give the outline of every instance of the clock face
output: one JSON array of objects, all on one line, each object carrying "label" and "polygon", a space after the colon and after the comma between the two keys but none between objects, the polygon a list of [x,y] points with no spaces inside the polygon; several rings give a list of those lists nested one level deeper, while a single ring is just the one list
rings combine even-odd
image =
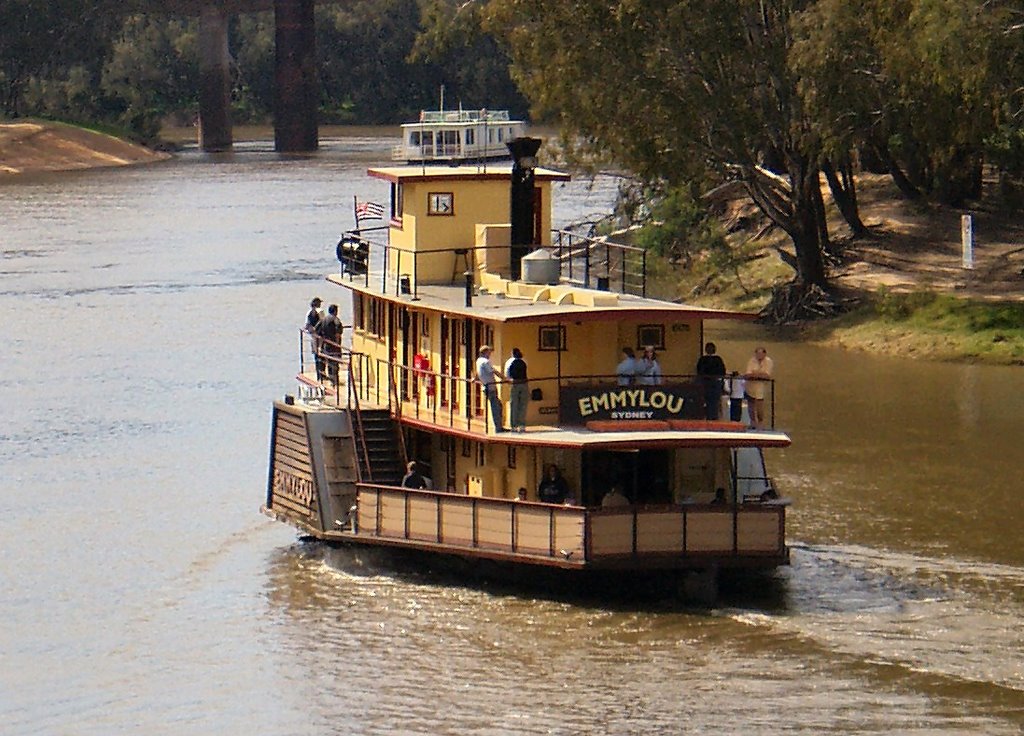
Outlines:
[{"label": "clock face", "polygon": [[454,213],[453,206],[453,194],[450,192],[434,192],[428,194],[428,214],[435,215],[451,215]]}]

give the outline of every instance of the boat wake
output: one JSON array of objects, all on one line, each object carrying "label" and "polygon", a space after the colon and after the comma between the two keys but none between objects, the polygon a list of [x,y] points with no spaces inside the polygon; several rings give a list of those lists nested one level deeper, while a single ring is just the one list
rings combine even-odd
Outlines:
[{"label": "boat wake", "polygon": [[730,619],[764,633],[774,645],[800,652],[800,658],[815,660],[823,666],[876,679],[887,687],[907,688],[953,699],[973,699],[1021,716],[1024,699],[1024,675],[1018,653],[1024,649],[1024,632],[1018,624],[1024,614],[1024,570],[1006,565],[922,556],[860,547],[792,544],[792,568],[779,574],[783,598],[758,611],[734,605],[723,611]]}]

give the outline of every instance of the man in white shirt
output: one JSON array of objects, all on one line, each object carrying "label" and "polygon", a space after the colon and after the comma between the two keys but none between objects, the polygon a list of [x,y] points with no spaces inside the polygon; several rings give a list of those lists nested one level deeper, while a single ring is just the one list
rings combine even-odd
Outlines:
[{"label": "man in white shirt", "polygon": [[502,405],[497,390],[497,377],[505,378],[493,365],[490,360],[491,350],[490,346],[484,345],[479,349],[475,367],[477,379],[482,386],[484,397],[489,407],[494,427],[496,433],[504,431],[502,420]]},{"label": "man in white shirt", "polygon": [[756,347],[754,354],[748,362],[744,377],[746,382],[745,389],[752,426],[756,428],[763,428],[765,424],[765,400],[773,374],[773,360],[768,356],[765,347]]}]

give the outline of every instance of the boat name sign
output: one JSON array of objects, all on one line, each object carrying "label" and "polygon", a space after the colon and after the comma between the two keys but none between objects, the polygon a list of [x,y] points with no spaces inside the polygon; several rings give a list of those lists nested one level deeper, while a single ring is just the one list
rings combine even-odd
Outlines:
[{"label": "boat name sign", "polygon": [[616,388],[600,387],[566,387],[561,390],[562,421],[568,423],[583,423],[593,420],[640,420],[694,418],[699,410],[698,389],[693,383],[674,386],[633,386]]}]

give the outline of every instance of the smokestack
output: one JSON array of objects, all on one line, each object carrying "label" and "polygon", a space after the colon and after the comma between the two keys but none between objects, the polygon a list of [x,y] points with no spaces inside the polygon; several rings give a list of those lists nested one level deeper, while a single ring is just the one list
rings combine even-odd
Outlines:
[{"label": "smokestack", "polygon": [[521,258],[529,253],[534,242],[534,174],[537,164],[536,155],[542,143],[541,139],[521,137],[507,143],[512,159],[510,198],[511,245],[510,252],[511,280],[519,280],[521,276]]}]

